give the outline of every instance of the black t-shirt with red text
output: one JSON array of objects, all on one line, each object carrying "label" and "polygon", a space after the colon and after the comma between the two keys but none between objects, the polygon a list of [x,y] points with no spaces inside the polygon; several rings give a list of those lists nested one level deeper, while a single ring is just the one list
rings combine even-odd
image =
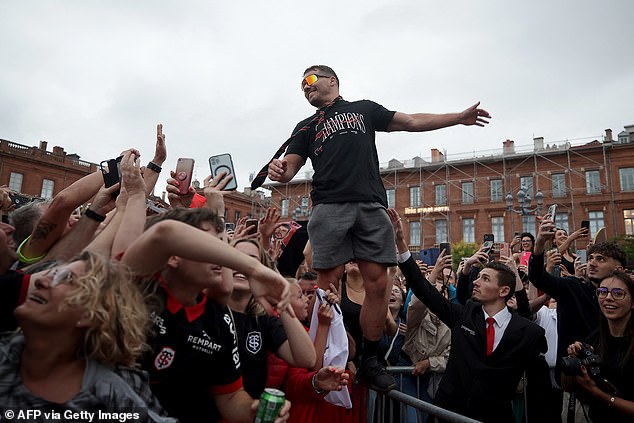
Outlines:
[{"label": "black t-shirt with red text", "polygon": [[[386,131],[395,113],[374,102],[367,100],[350,102],[343,100],[338,100],[325,112],[324,121],[309,130],[300,132],[291,142],[287,150],[287,154],[297,154],[305,159],[310,158],[314,171],[311,195],[313,206],[322,203],[357,202],[378,202],[387,207],[386,194],[379,171],[379,164],[375,141],[375,131]],[[314,117],[310,117],[299,123],[293,133],[308,123]],[[323,135],[316,139],[318,133]]]}]

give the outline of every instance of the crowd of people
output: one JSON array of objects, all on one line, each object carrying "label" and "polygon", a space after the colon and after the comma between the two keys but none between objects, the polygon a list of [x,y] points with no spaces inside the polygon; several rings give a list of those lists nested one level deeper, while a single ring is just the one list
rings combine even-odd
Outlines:
[{"label": "crowd of people", "polygon": [[[452,255],[443,249],[434,265],[426,265],[409,251],[398,211],[388,208],[373,140],[375,131],[426,131],[460,124],[485,126],[490,116],[476,104],[460,113],[438,114],[393,112],[371,101],[347,102],[339,94],[339,79],[331,67],[311,65],[303,74],[301,89],[317,113],[298,124],[290,137],[254,181],[254,189],[268,176],[272,181],[289,181],[310,157],[314,170],[311,213],[304,262],[282,273],[277,263],[296,246],[285,242],[300,225],[283,221],[274,206],[254,225],[247,225],[246,217],[229,227],[225,222],[224,189],[233,177],[225,172],[205,179],[201,195],[185,185],[174,171],[166,182],[170,209],[157,211],[146,202],[168,157],[165,137],[159,124],[154,155],[148,166],[141,167],[141,153],[133,147],[121,153],[118,183],[106,188],[101,171],[85,176],[61,191],[49,202],[34,202],[14,210],[9,189],[0,186],[0,207],[9,220],[0,224],[0,398],[0,408],[138,413],[128,421],[206,421],[253,422],[261,395],[270,387],[284,392],[286,397],[276,422],[367,422],[382,414],[396,421],[431,421],[435,418],[412,408],[385,410],[373,406],[377,394],[398,390],[451,411],[485,422],[633,421],[634,417],[634,371],[633,278],[625,271],[626,255],[615,242],[592,243],[585,228],[570,233],[554,225],[551,215],[538,216],[539,232],[515,234],[508,257],[499,253],[499,244],[482,244],[454,270]],[[389,366],[404,366],[412,370],[396,379]],[[573,244],[587,249],[587,263],[574,253]]]}]

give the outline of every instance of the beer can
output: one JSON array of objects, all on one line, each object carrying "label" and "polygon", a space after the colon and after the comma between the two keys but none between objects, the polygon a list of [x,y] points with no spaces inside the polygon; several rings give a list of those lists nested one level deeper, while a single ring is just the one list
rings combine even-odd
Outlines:
[{"label": "beer can", "polygon": [[256,413],[254,423],[273,423],[278,416],[285,402],[285,393],[279,390],[272,388],[266,388],[262,394],[260,400]]}]

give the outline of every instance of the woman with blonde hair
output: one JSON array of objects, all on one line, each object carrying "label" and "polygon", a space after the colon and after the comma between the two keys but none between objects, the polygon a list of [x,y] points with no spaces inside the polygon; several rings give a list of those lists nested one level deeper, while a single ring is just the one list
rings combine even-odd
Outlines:
[{"label": "woman with blonde hair", "polygon": [[145,337],[150,321],[143,297],[127,267],[92,252],[87,251],[69,262],[31,275],[30,282],[33,288],[23,303],[16,308],[15,315],[22,330],[0,344],[0,401],[5,408],[28,408],[48,411],[62,407],[79,412],[84,410],[114,412],[132,408],[139,413],[138,420],[164,422],[176,420],[164,416],[164,412],[151,392],[145,373],[133,368],[137,359],[146,348]]},{"label": "woman with blonde hair", "polygon": [[[242,273],[233,271],[233,291],[229,300],[228,305],[232,311],[237,333],[244,388],[252,396],[256,398],[260,396],[265,387],[267,376],[267,352],[272,352],[294,367],[312,367],[315,363],[316,356],[313,344],[304,327],[297,317],[283,310],[278,317],[266,315],[254,300],[248,277]],[[232,245],[239,251],[258,260],[267,267],[275,269],[274,265],[268,254],[257,240],[250,238],[243,238],[232,241]]]}]

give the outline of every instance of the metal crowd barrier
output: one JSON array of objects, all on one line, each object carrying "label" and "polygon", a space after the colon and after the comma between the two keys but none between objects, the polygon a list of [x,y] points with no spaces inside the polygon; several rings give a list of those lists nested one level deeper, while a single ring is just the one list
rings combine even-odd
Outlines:
[{"label": "metal crowd barrier", "polygon": [[[420,378],[416,378],[416,387],[417,397],[406,394],[396,389],[386,393],[381,393],[371,390],[368,400],[368,410],[367,415],[368,423],[395,423],[394,416],[400,416],[400,422],[413,423],[407,420],[407,412],[409,407],[415,409],[416,413],[416,422],[422,422],[422,413],[427,413],[428,419],[433,416],[437,417],[446,422],[453,423],[478,423],[478,421],[439,407],[419,399],[420,395]],[[411,374],[414,366],[392,366],[386,368],[389,372],[400,378],[400,386],[403,386],[403,374]],[[398,407],[400,413],[395,414],[395,407]]]}]

